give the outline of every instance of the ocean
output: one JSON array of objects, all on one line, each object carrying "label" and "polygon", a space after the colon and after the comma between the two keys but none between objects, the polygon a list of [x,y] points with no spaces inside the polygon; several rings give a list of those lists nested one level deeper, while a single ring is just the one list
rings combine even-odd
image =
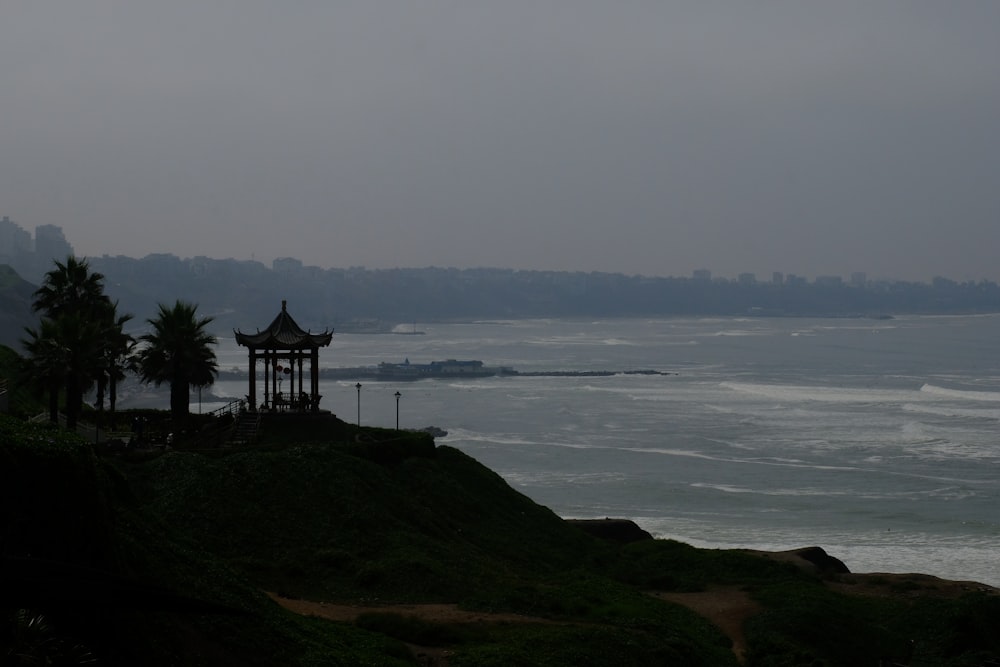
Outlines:
[{"label": "ocean", "polygon": [[[887,319],[699,318],[578,320],[551,319],[416,325],[425,335],[335,334],[331,347],[321,350],[321,366],[338,367],[374,365],[382,361],[423,363],[446,359],[475,359],[524,371],[600,370],[620,373],[599,377],[499,377],[386,382],[347,380],[321,382],[322,407],[351,422],[387,427],[403,428],[440,427],[449,433],[437,442],[463,450],[502,476],[514,488],[566,518],[627,517],[657,537],[677,539],[699,547],[779,550],[818,545],[857,572],[918,572],[1000,586],[1000,315]],[[226,398],[247,395],[246,382],[217,382],[191,410],[211,410]],[[221,368],[246,367],[247,352],[225,337],[217,350]],[[621,371],[660,370],[664,375],[625,374]]]}]

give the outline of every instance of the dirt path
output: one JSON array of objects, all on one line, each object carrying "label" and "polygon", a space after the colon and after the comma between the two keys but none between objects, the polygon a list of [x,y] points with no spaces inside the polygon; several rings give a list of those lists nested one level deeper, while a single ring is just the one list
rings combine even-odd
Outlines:
[{"label": "dirt path", "polygon": [[732,642],[732,649],[741,665],[745,662],[747,646],[742,624],[752,615],[761,610],[760,605],[751,599],[747,593],[734,587],[720,587],[705,591],[688,593],[665,593],[661,592],[651,593],[654,597],[676,603],[686,607],[705,618],[718,627]]},{"label": "dirt path", "polygon": [[[459,609],[455,604],[346,605],[285,598],[269,592],[269,596],[280,605],[297,614],[317,617],[340,622],[355,622],[360,615],[368,613],[391,613],[415,617],[431,622],[458,624],[479,624],[526,623],[557,624],[554,620],[517,614],[476,612]],[[451,651],[445,648],[423,646],[406,643],[420,665],[439,667],[448,667]]]},{"label": "dirt path", "polygon": [[271,598],[285,608],[302,615],[310,615],[341,622],[354,622],[360,615],[368,613],[390,613],[415,617],[432,622],[469,624],[478,623],[533,623],[556,624],[557,622],[550,619],[507,613],[494,613],[464,610],[453,604],[425,604],[349,605],[284,598],[273,593],[267,593]]},{"label": "dirt path", "polygon": [[[560,622],[545,618],[507,613],[493,613],[464,610],[453,604],[346,605],[285,598],[272,593],[267,593],[274,601],[292,612],[342,622],[355,622],[360,615],[368,613],[391,613],[416,617],[430,622],[468,624],[534,623],[545,624],[556,624]],[[710,621],[732,640],[734,653],[740,662],[744,662],[746,643],[742,628],[743,622],[760,608],[744,591],[729,587],[694,593],[652,593],[655,597],[685,606]],[[449,651],[439,648],[410,645],[411,649],[421,664],[443,666],[448,664]]]}]

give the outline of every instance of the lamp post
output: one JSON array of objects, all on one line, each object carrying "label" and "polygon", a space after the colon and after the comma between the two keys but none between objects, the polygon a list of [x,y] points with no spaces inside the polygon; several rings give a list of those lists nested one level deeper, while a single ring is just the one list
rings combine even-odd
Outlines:
[{"label": "lamp post", "polygon": [[396,430],[399,431],[399,402],[401,395],[400,391],[396,391],[394,395],[396,400]]},{"label": "lamp post", "polygon": [[360,394],[362,386],[360,382],[356,383],[357,397],[357,425],[360,426]]}]

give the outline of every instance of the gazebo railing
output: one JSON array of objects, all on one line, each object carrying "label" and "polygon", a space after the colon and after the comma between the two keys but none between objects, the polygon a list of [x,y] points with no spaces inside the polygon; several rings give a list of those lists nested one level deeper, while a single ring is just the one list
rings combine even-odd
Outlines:
[{"label": "gazebo railing", "polygon": [[290,396],[279,392],[269,397],[269,400],[263,403],[262,407],[268,410],[280,412],[305,412],[312,411],[317,407],[322,396],[318,394],[312,394],[308,392],[300,392]]}]

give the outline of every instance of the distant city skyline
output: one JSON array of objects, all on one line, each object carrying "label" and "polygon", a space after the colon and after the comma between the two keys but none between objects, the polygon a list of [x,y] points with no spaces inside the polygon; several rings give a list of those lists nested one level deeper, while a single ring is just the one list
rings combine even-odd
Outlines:
[{"label": "distant city skyline", "polygon": [[750,271],[763,280],[773,271],[810,276],[867,273],[870,279],[930,280],[935,274],[959,280],[999,280],[1000,170],[999,2],[911,0],[816,2],[553,2],[299,2],[280,8],[260,0],[231,5],[183,0],[157,4],[55,0],[4,6],[0,77],[5,102],[0,127],[0,210],[25,226],[59,225],[81,255],[166,253],[263,261],[292,256],[319,267],[481,267],[688,276],[701,267],[727,277]]},{"label": "distant city skyline", "polygon": [[[75,253],[74,247],[65,236],[61,227],[48,224],[35,226],[35,236],[9,216],[3,215],[0,219],[0,262],[29,267],[39,275],[51,265],[51,260],[61,260],[65,255]],[[702,267],[691,271],[690,275],[674,274],[647,274],[613,271],[600,273],[622,273],[626,275],[645,275],[652,277],[690,278],[701,280],[730,280],[740,282],[780,284],[794,284],[806,282],[827,283],[842,282],[846,284],[863,285],[869,281],[869,272],[856,270],[847,272],[811,273],[793,273],[775,269],[761,274],[750,271],[742,271],[732,274],[718,272]],[[162,254],[187,259],[204,256],[214,260],[255,261],[269,268],[314,267],[325,269],[339,269],[362,268],[368,269],[423,268],[414,266],[379,267],[324,266],[310,264],[297,257],[275,257],[268,261],[262,258],[217,257],[197,254],[179,255],[175,253],[157,252],[146,252],[138,255],[120,255],[137,259],[150,255]],[[444,268],[522,270],[581,272],[589,271],[566,269],[521,269],[505,266],[481,267],[458,267],[438,266]],[[934,279],[941,278],[958,282],[968,282],[946,275],[937,274],[926,279],[913,279],[909,281],[929,283]],[[112,257],[118,254],[99,252],[88,255],[76,253],[79,257]],[[878,281],[907,281],[907,279],[890,276],[880,276],[871,280]],[[18,254],[30,253],[30,266],[18,261]]]}]

